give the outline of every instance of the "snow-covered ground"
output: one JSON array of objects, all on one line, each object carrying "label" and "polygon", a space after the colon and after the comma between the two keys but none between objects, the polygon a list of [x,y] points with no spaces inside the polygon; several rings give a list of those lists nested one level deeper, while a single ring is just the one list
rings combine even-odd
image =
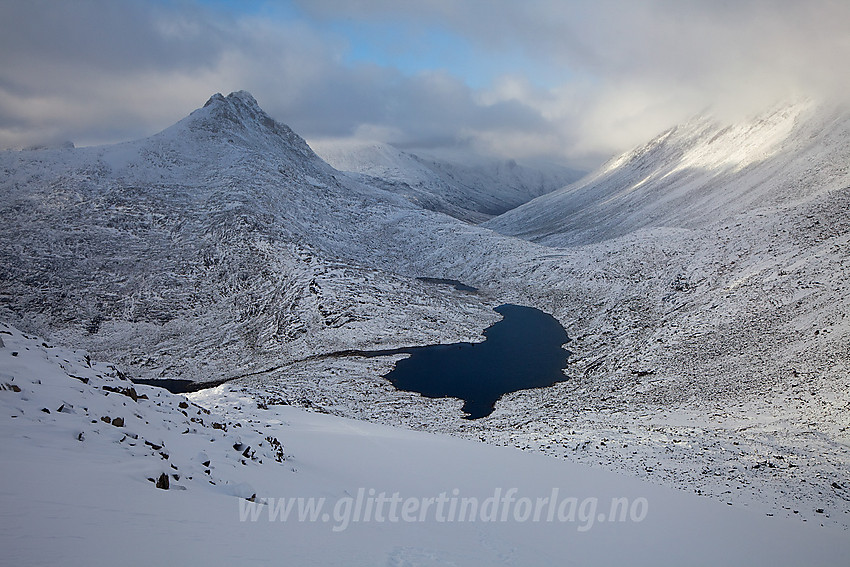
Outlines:
[{"label": "snow-covered ground", "polygon": [[61,348],[2,324],[0,328],[0,435],[2,483],[0,490],[0,542],[3,564],[121,565],[517,565],[843,565],[850,556],[850,541],[844,531],[792,521],[557,459],[443,436],[365,423],[284,406],[263,405],[243,389],[226,385],[184,397],[122,379],[111,365],[92,361],[84,352]]},{"label": "snow-covered ground", "polygon": [[[0,196],[0,316],[25,330],[49,335],[50,341],[87,349],[133,376],[207,380],[244,376],[234,384],[265,405],[284,402],[322,412],[518,447],[706,495],[727,506],[793,519],[801,530],[812,524],[846,528],[850,523],[850,437],[848,275],[850,129],[845,111],[804,103],[779,108],[746,124],[722,125],[700,118],[616,159],[580,183],[537,199],[479,227],[417,206],[407,198],[338,172],[320,160],[294,132],[268,118],[246,92],[213,97],[205,107],[155,137],[117,146],[2,153]],[[490,417],[472,422],[461,419],[459,400],[432,400],[394,389],[381,377],[394,361],[327,354],[342,351],[481,339],[480,333],[498,317],[491,309],[503,301],[534,306],[558,317],[572,338],[568,381],[544,390],[516,392],[502,399]],[[417,276],[454,278],[481,289],[477,295],[415,280]]]}]

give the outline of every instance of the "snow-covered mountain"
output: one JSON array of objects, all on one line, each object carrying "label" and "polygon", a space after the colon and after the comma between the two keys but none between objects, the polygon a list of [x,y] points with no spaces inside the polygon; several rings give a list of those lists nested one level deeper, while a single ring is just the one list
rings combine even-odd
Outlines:
[{"label": "snow-covered mountain", "polygon": [[646,144],[615,158],[579,182],[549,194],[494,220],[487,225],[500,232],[559,246],[598,242],[650,227],[689,229],[704,228],[756,209],[771,210],[777,207],[795,207],[832,191],[846,187],[850,121],[846,108],[827,108],[808,100],[781,106],[747,121],[729,124],[704,115],[668,130]]},{"label": "snow-covered mountain", "polygon": [[464,294],[446,294],[434,286],[337,259],[328,243],[345,242],[354,226],[369,230],[368,216],[378,209],[401,213],[417,208],[401,197],[346,179],[315,155],[300,137],[265,114],[247,92],[213,96],[205,106],[163,132],[143,140],[104,147],[0,153],[0,254],[2,258],[0,308],[8,319],[111,358],[136,377],[180,376],[193,380],[245,374],[315,353],[376,344],[397,346],[477,336],[478,326],[496,318],[480,301]]},{"label": "snow-covered mountain", "polygon": [[337,169],[356,175],[361,180],[399,194],[427,209],[445,213],[468,222],[480,222],[516,207],[536,197],[558,189],[578,179],[584,173],[551,164],[539,164],[531,169],[512,160],[501,160],[476,157],[462,163],[423,157],[380,142],[370,142],[353,139],[324,139],[310,142],[311,147],[324,159]]},{"label": "snow-covered mountain", "polygon": [[[459,435],[612,469],[780,515],[847,527],[849,465],[847,409],[850,405],[848,210],[850,131],[846,112],[811,104],[786,106],[745,124],[721,126],[704,119],[693,121],[616,160],[582,182],[534,200],[479,227],[422,207],[382,183],[342,174],[318,158],[297,135],[265,114],[247,92],[215,97],[181,122],[151,138],[107,147],[0,153],[0,316],[25,331],[89,351],[132,376],[209,380],[235,377],[254,397],[349,417]],[[510,393],[484,420],[462,420],[460,400],[432,399],[394,390],[383,377],[396,359],[354,357],[351,350],[482,339],[480,333],[498,317],[490,308],[504,302],[532,305],[556,316],[572,337],[568,380],[547,389]],[[481,289],[476,295],[415,280],[419,276],[456,279]]]}]

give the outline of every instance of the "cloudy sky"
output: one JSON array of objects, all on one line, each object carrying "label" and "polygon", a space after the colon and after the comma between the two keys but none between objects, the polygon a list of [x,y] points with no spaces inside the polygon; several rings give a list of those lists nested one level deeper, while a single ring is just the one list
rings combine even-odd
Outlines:
[{"label": "cloudy sky", "polygon": [[212,93],[248,89],[273,117],[288,124],[308,139],[357,136],[407,147],[468,150],[523,159],[541,157],[587,168],[708,107],[726,118],[748,114],[782,99],[800,96],[844,96],[850,89],[845,63],[850,59],[850,3],[845,0],[415,0],[145,0],[0,0],[0,149],[69,139],[81,146],[152,135],[202,105]]}]

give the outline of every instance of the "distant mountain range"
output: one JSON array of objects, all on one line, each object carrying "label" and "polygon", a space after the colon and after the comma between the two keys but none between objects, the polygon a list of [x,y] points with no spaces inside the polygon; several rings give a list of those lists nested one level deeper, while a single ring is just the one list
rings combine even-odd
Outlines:
[{"label": "distant mountain range", "polygon": [[565,186],[579,179],[585,172],[551,164],[537,164],[533,167],[524,166],[513,160],[471,158],[464,162],[441,160],[419,156],[384,143],[342,139],[311,142],[311,147],[336,169],[354,174],[363,181],[399,194],[427,209],[445,213],[465,221],[479,222],[508,211],[534,198]]}]

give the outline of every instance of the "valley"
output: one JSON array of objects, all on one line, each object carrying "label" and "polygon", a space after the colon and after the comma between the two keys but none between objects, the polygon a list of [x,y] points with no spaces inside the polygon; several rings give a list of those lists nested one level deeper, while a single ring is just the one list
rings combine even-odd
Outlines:
[{"label": "valley", "polygon": [[[131,378],[213,381],[245,376],[209,392],[236,392],[266,406],[295,406],[322,413],[504,445],[621,473],[763,513],[843,529],[850,527],[850,351],[848,226],[850,123],[844,111],[807,102],[783,106],[742,124],[727,125],[701,117],[619,157],[580,180],[477,225],[443,213],[363,175],[340,172],[321,160],[297,134],[267,115],[248,92],[214,96],[190,116],[151,138],[112,146],[1,153],[0,316],[11,325],[109,361]],[[395,389],[384,377],[398,359],[324,354],[482,341],[482,332],[500,318],[493,308],[506,303],[534,307],[557,318],[571,339],[565,380],[549,387],[503,395],[488,417],[464,420],[459,398],[429,398]],[[478,289],[475,294],[419,279],[453,279]]]}]

